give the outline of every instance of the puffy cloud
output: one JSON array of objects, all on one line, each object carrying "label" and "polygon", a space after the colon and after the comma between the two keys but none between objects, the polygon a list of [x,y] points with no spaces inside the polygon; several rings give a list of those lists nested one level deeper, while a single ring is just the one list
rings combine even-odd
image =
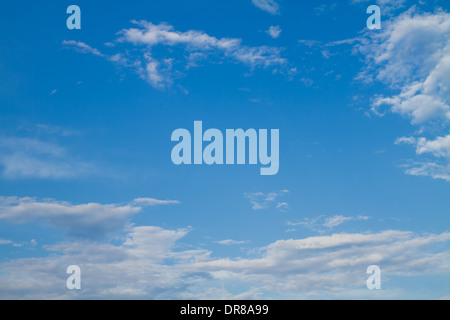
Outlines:
[{"label": "puffy cloud", "polygon": [[439,137],[434,140],[429,140],[425,138],[403,137],[397,139],[395,144],[410,144],[416,146],[416,152],[418,155],[425,154],[429,153],[436,157],[450,158],[450,135],[443,137]]},{"label": "puffy cloud", "polygon": [[445,157],[450,158],[450,134],[444,137],[439,137],[435,140],[430,141],[425,138],[418,139],[417,144],[417,153],[419,154],[430,153],[437,157]]},{"label": "puffy cloud", "polygon": [[450,97],[449,85],[450,81],[446,75],[450,69],[450,31],[449,14],[442,12],[434,14],[419,14],[413,10],[409,10],[385,26],[382,32],[378,34],[370,33],[364,43],[358,46],[359,50],[366,55],[369,64],[375,66],[375,70],[369,67],[361,76],[367,80],[371,80],[374,73],[377,79],[386,83],[393,88],[401,89],[401,93],[392,97],[378,97],[374,103],[374,108],[378,109],[383,105],[391,106],[392,111],[411,118],[413,123],[422,123],[437,117],[445,120],[450,118],[448,102]]},{"label": "puffy cloud", "polygon": [[[367,69],[371,72],[375,71],[376,78],[395,88],[400,89],[401,93],[392,97],[378,97],[373,104],[374,109],[377,110],[384,105],[390,106],[392,111],[410,118],[415,125],[436,119],[446,121],[450,119],[450,108],[448,104],[450,100],[450,80],[446,75],[450,70],[450,31],[449,14],[442,12],[434,14],[419,14],[410,9],[392,22],[387,24],[383,32],[378,35],[372,35],[371,42],[358,47],[366,55],[371,64],[376,66],[375,70]],[[368,72],[364,76],[370,77]]]},{"label": "puffy cloud", "polygon": [[282,31],[280,26],[272,26],[266,31],[273,39],[277,39],[280,35]]},{"label": "puffy cloud", "polygon": [[443,136],[430,139],[423,137],[399,138],[396,143],[408,143],[416,146],[416,154],[421,155],[431,155],[439,159],[423,161],[415,161],[405,166],[408,174],[424,176],[430,176],[434,178],[448,180],[450,159],[448,130],[450,121],[450,68],[450,14],[443,11],[439,11],[435,13],[421,13],[414,7],[391,21],[385,23],[381,33],[367,33],[355,47],[366,56],[368,67],[360,74],[359,79],[366,81],[378,80],[387,84],[392,89],[400,92],[392,96],[378,96],[373,100],[372,109],[376,114],[383,114],[385,106],[390,111],[409,119],[413,125],[421,125],[422,132],[432,128],[434,133],[439,127],[443,132]]}]

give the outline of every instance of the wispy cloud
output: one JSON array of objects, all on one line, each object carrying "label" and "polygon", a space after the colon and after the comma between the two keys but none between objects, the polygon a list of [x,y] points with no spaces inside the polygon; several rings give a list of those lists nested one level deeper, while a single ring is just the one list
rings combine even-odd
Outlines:
[{"label": "wispy cloud", "polygon": [[79,177],[94,172],[94,165],[84,162],[69,154],[67,150],[53,143],[31,138],[0,137],[0,164],[3,168],[2,173],[3,177],[10,179],[25,178],[34,178],[59,179]]},{"label": "wispy cloud", "polygon": [[369,219],[369,217],[363,216],[352,217],[348,217],[340,215],[338,215],[333,217],[327,218],[326,219],[325,223],[322,225],[330,229],[349,221],[358,220],[362,220],[364,221]]},{"label": "wispy cloud", "polygon": [[180,202],[176,200],[162,200],[151,198],[138,198],[134,200],[133,199],[133,203],[140,205],[150,206],[163,205],[179,204]]},{"label": "wispy cloud", "polygon": [[306,46],[310,47],[310,48],[315,46],[317,45],[321,45],[322,43],[321,41],[315,40],[309,40],[301,39],[297,41],[299,42],[298,43]]},{"label": "wispy cloud", "polygon": [[249,242],[247,241],[240,241],[229,239],[225,240],[217,241],[216,243],[223,245],[229,246],[236,245],[245,244]]},{"label": "wispy cloud", "polygon": [[98,49],[94,48],[83,42],[71,40],[65,40],[61,43],[66,47],[71,48],[82,53],[87,53],[95,55],[101,57],[105,57],[105,55],[101,53]]},{"label": "wispy cloud", "polygon": [[31,125],[27,124],[19,126],[17,129],[18,132],[23,134],[32,135],[35,137],[45,137],[58,136],[63,137],[78,136],[82,135],[82,132],[77,130],[60,126],[51,125],[49,124],[40,123],[38,124],[33,124]]},{"label": "wispy cloud", "polygon": [[285,211],[289,209],[289,204],[286,202],[279,202],[276,204],[276,208],[280,210],[281,211]]},{"label": "wispy cloud", "polygon": [[253,210],[262,210],[267,209],[274,205],[277,209],[284,210],[288,208],[288,203],[284,202],[280,202],[277,200],[290,192],[287,190],[283,190],[278,192],[266,193],[259,192],[255,193],[245,193],[244,196],[250,201]]},{"label": "wispy cloud", "polygon": [[[436,159],[432,162],[425,162],[411,161],[408,163],[401,166],[404,167],[407,174],[417,176],[427,176],[436,179],[440,179],[450,181],[450,135],[443,137],[438,137],[434,140],[429,140],[425,138],[405,137],[398,138],[395,143],[396,145],[407,144],[415,146],[417,155],[431,155]],[[442,163],[438,163],[439,160]]]},{"label": "wispy cloud", "polygon": [[[118,32],[119,37],[113,46],[106,47],[110,51],[117,50],[110,54],[104,54],[87,44],[74,41],[64,41],[63,44],[83,53],[88,53],[103,57],[116,64],[133,69],[144,79],[150,83],[154,88],[163,89],[172,85],[175,78],[180,77],[189,69],[198,66],[200,62],[210,58],[207,62],[212,62],[214,57],[220,60],[229,60],[236,63],[241,63],[252,69],[259,68],[270,68],[280,70],[287,66],[288,61],[281,56],[281,49],[276,47],[262,46],[245,46],[240,38],[217,38],[199,30],[178,31],[171,25],[166,23],[156,24],[146,21],[132,21],[135,27],[124,29]],[[154,48],[161,47],[168,49],[163,52]],[[134,48],[140,48],[140,50],[129,50],[130,45]],[[122,52],[116,51],[125,46]]]},{"label": "wispy cloud", "polygon": [[[325,216],[320,216],[313,218],[306,218],[301,221],[297,222],[287,222],[287,225],[292,227],[301,226],[308,229],[321,233],[331,230],[347,222],[356,221],[366,221],[372,218],[371,217],[359,215],[354,217],[348,216],[338,215],[329,217]],[[291,229],[290,231],[295,231],[295,229]]]},{"label": "wispy cloud", "polygon": [[[11,240],[1,239],[0,240],[0,245],[7,245],[15,247],[22,247],[26,244],[22,243],[17,243]],[[29,243],[25,243],[28,245],[35,246],[37,243],[35,239],[32,239]]]},{"label": "wispy cloud", "polygon": [[252,0],[252,3],[257,7],[262,10],[267,12],[273,15],[279,14],[280,12],[280,8],[278,3],[274,0]]},{"label": "wispy cloud", "polygon": [[0,239],[0,245],[10,245],[14,244],[14,242],[10,240]]},{"label": "wispy cloud", "polygon": [[424,162],[410,161],[409,163],[403,164],[401,167],[405,168],[405,173],[409,175],[415,176],[430,177],[434,179],[439,179],[444,180],[450,182],[450,164],[439,164],[435,162]]},{"label": "wispy cloud", "polygon": [[[38,134],[54,135],[58,135],[64,137],[79,135],[81,134],[81,132],[76,130],[71,129],[62,127],[61,126],[57,126],[45,124],[39,123],[41,124],[36,124],[34,128]],[[27,128],[31,130],[33,129],[29,128]]]}]

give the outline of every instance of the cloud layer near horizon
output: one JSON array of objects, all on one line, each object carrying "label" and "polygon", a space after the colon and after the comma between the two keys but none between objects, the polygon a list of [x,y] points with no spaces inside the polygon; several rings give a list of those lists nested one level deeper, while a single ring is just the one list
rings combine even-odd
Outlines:
[{"label": "cloud layer near horizon", "polygon": [[[212,251],[201,249],[182,249],[180,242],[189,233],[188,229],[169,230],[151,226],[132,227],[120,245],[80,241],[62,243],[45,247],[52,254],[45,258],[17,259],[1,264],[0,293],[1,298],[52,299],[99,298],[112,299],[157,299],[172,298],[189,299],[204,298],[213,299],[298,298],[319,295],[323,292],[334,293],[339,297],[340,292],[357,292],[366,296],[371,294],[365,287],[366,267],[377,263],[382,269],[384,278],[398,276],[416,276],[449,273],[450,252],[440,249],[441,245],[450,241],[450,233],[419,235],[409,232],[392,230],[376,233],[346,233],[300,239],[280,240],[259,249],[256,258],[215,258]],[[82,269],[82,291],[70,292],[65,287],[66,267],[77,263]],[[384,291],[385,297],[397,294],[394,287],[389,291]]]}]

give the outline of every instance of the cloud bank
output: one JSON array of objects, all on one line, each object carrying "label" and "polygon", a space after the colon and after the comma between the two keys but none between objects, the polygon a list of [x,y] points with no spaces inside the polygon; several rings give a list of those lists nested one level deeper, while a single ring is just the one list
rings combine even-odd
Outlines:
[{"label": "cloud bank", "polygon": [[[121,244],[116,245],[82,241],[46,246],[47,250],[53,254],[45,258],[18,259],[0,264],[0,294],[2,298],[101,299],[197,299],[204,298],[213,299],[302,298],[319,296],[324,293],[340,297],[343,291],[348,298],[375,297],[365,287],[366,267],[375,263],[382,268],[384,279],[395,276],[410,277],[434,274],[449,274],[450,252],[443,249],[441,245],[450,242],[450,233],[420,235],[409,232],[392,230],[376,233],[346,233],[300,239],[280,240],[259,249],[256,258],[214,258],[211,251],[180,246],[180,242],[189,233],[188,229],[169,230],[151,226],[132,227]],[[82,271],[82,290],[77,292],[68,291],[65,287],[67,265],[78,264]],[[379,298],[394,297],[400,293],[392,287],[384,292]]]}]

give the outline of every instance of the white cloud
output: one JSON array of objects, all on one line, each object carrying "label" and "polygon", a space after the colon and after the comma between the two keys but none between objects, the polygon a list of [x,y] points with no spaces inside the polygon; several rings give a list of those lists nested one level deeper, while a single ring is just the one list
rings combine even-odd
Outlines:
[{"label": "white cloud", "polygon": [[[286,224],[293,227],[302,226],[311,230],[320,232],[321,230],[317,227],[321,227],[323,225],[318,223],[319,220],[323,219],[323,215],[312,219],[306,218],[299,222],[294,222],[288,221]],[[289,233],[290,232],[296,231],[296,229],[289,229]]]},{"label": "white cloud", "polygon": [[[0,239],[0,245],[9,245],[15,247],[22,247],[25,245],[22,243],[17,243],[13,241],[10,240]],[[33,246],[35,245],[35,239],[34,242],[32,240],[29,244]]]},{"label": "white cloud", "polygon": [[10,240],[8,240],[0,239],[0,245],[10,245],[14,244],[14,242]]},{"label": "white cloud", "polygon": [[282,30],[280,26],[271,26],[266,32],[274,39],[275,39],[279,38],[280,34],[281,34]]},{"label": "white cloud", "polygon": [[87,53],[102,57],[106,56],[97,49],[92,47],[83,42],[76,41],[70,40],[65,40],[62,42],[64,46],[70,47],[82,53]]},{"label": "white cloud", "polygon": [[10,274],[23,274],[18,278],[0,277],[1,297],[14,296],[22,298],[53,298],[66,299],[75,298],[78,293],[68,291],[65,287],[65,271],[68,265],[76,264],[80,266],[82,271],[82,289],[81,293],[84,297],[91,298],[137,297],[144,298],[170,296],[171,292],[183,290],[185,286],[182,282],[190,283],[195,282],[195,274],[189,282],[190,275],[178,270],[176,266],[172,267],[163,263],[167,259],[174,259],[178,262],[189,261],[189,257],[201,258],[201,251],[186,251],[179,253],[175,252],[175,243],[186,234],[187,230],[167,230],[156,227],[136,227],[130,231],[125,241],[119,246],[89,242],[62,243],[57,245],[46,247],[51,253],[59,253],[57,257],[25,259],[14,260],[1,265],[1,271]]},{"label": "white cloud", "polygon": [[398,138],[395,142],[395,144],[415,144],[417,140],[416,138],[412,137],[400,137],[402,138]]},{"label": "white cloud", "polygon": [[[121,30],[115,46],[107,48],[111,51],[116,50],[114,54],[106,55],[86,44],[73,41],[63,41],[64,45],[72,47],[79,51],[103,57],[116,64],[133,69],[144,79],[150,83],[154,88],[163,89],[172,85],[175,78],[183,76],[183,72],[199,65],[199,62],[213,56],[219,59],[226,59],[244,64],[252,69],[259,68],[273,68],[280,72],[287,64],[287,60],[281,56],[281,48],[262,46],[249,47],[242,44],[242,39],[236,38],[217,38],[202,31],[193,30],[183,31],[177,31],[171,24],[163,23],[157,25],[146,21],[131,21],[136,27]],[[117,52],[122,47],[118,45],[126,46],[141,47],[143,50],[131,50],[127,48],[122,52]],[[168,50],[154,50],[157,46],[166,48]]]},{"label": "white cloud", "polygon": [[[46,247],[52,254],[46,258],[34,258],[14,260],[0,264],[0,294],[3,298],[40,299],[72,299],[76,298],[91,299],[177,299],[206,297],[210,299],[263,298],[296,298],[326,295],[340,297],[344,291],[347,298],[357,298],[370,297],[371,292],[365,289],[366,267],[375,263],[381,267],[384,279],[396,276],[409,277],[432,275],[448,276],[450,253],[443,245],[450,241],[450,233],[417,235],[411,232],[390,230],[378,233],[354,234],[347,233],[301,239],[279,240],[259,249],[259,254],[253,258],[213,258],[212,252],[204,250],[181,249],[179,243],[188,233],[186,229],[170,230],[150,226],[132,228],[121,245],[82,242],[64,243]],[[81,267],[83,278],[81,291],[71,292],[65,288],[67,266],[75,263]],[[383,296],[387,295],[402,299],[402,292],[392,286],[384,291]],[[423,298],[437,298],[432,296]]]},{"label": "white cloud", "polygon": [[419,13],[414,7],[390,22],[386,22],[380,33],[368,32],[355,47],[366,56],[368,66],[365,71],[361,73],[359,78],[365,81],[380,80],[399,93],[392,96],[377,96],[374,100],[372,106],[373,112],[380,115],[385,114],[385,109],[409,119],[414,126],[421,126],[421,132],[429,130],[433,132],[442,131],[442,135],[432,139],[421,137],[405,137],[397,139],[396,144],[405,143],[415,145],[417,155],[429,155],[437,159],[422,161],[413,161],[405,166],[407,174],[422,176],[428,176],[438,179],[449,180],[449,174],[450,154],[449,149],[450,137],[448,133],[450,121],[450,53],[450,14],[443,11],[439,11],[435,13]]},{"label": "white cloud", "polygon": [[288,203],[284,202],[277,202],[277,199],[285,195],[290,192],[287,190],[283,190],[279,192],[274,192],[266,194],[261,192],[253,193],[245,193],[244,196],[249,200],[252,205],[252,210],[262,210],[270,208],[273,205],[275,205],[277,209],[283,210],[288,208]]},{"label": "white cloud", "polygon": [[124,29],[118,33],[122,35],[119,41],[132,43],[136,45],[144,45],[153,46],[160,45],[169,46],[184,45],[193,50],[200,50],[204,51],[208,50],[219,49],[225,50],[234,48],[240,45],[241,39],[223,38],[219,39],[211,36],[201,31],[191,30],[184,32],[174,30],[174,27],[166,23],[162,23],[158,25],[145,21],[133,21],[134,24],[139,27],[137,28]]},{"label": "white cloud", "polygon": [[77,238],[100,239],[113,232],[123,229],[126,223],[131,216],[141,211],[144,206],[175,204],[179,202],[175,201],[165,201],[148,198],[138,199],[126,204],[107,204],[91,203],[75,205],[71,203],[51,200],[39,200],[34,198],[0,197],[0,219],[5,220],[9,222],[22,224],[37,221],[53,227],[65,229],[69,235]]},{"label": "white cloud", "polygon": [[417,144],[417,154],[421,154],[430,153],[437,157],[443,157],[450,158],[450,134],[444,137],[439,137],[436,139],[431,141],[426,139],[427,138],[422,138],[418,139]]},{"label": "white cloud", "polygon": [[407,174],[417,176],[426,176],[431,177],[434,179],[440,179],[450,181],[450,135],[443,137],[438,137],[434,140],[429,140],[425,138],[405,137],[398,138],[395,143],[398,144],[408,144],[416,146],[416,155],[430,155],[436,158],[433,162],[429,161],[425,162],[414,161],[410,163],[403,165]]},{"label": "white cloud", "polygon": [[262,67],[266,68],[270,67],[283,66],[287,64],[287,60],[279,55],[281,51],[279,48],[265,46],[253,47],[247,47],[243,46],[237,49],[233,52],[229,53],[231,57],[235,58],[238,61],[243,63],[251,68]]},{"label": "white cloud", "polygon": [[443,158],[450,159],[450,134],[443,137],[438,137],[433,140],[429,140],[423,137],[419,138],[411,137],[402,137],[397,139],[395,143],[398,144],[408,144],[416,146],[416,153],[419,155],[430,154],[438,158]]},{"label": "white cloud", "polygon": [[218,244],[229,246],[233,245],[237,245],[244,244],[248,243],[248,241],[240,241],[229,239],[225,240],[217,241]]},{"label": "white cloud", "polygon": [[446,164],[442,165],[434,162],[411,162],[413,163],[402,165],[405,169],[405,173],[410,175],[417,176],[430,177],[434,179],[439,179],[444,180],[450,182],[450,164]]},{"label": "white cloud", "polygon": [[333,228],[353,219],[352,217],[346,217],[339,215],[340,216],[336,216],[329,218],[327,218],[325,223],[324,224],[325,227],[329,228]]},{"label": "white cloud", "polygon": [[375,100],[373,107],[377,110],[384,105],[390,106],[392,112],[398,113],[411,119],[413,124],[420,124],[431,120],[438,119],[446,121],[450,119],[450,108],[448,104],[450,97],[450,81],[447,75],[450,70],[450,15],[443,12],[432,14],[418,14],[414,10],[410,10],[391,22],[387,24],[379,35],[371,34],[369,42],[358,46],[368,59],[368,63],[377,67],[373,71],[370,67],[363,76],[370,80],[369,72],[375,71],[376,78],[386,83],[393,88],[401,89],[401,93],[392,97],[380,97]]},{"label": "white cloud", "polygon": [[[298,222],[287,222],[287,225],[296,227],[297,226],[302,226],[313,231],[323,233],[343,224],[347,222],[354,221],[366,221],[372,218],[371,217],[365,216],[361,216],[361,215],[354,217],[340,215],[336,215],[330,217],[320,216],[310,219],[306,218],[302,221]],[[295,232],[295,229],[290,230]]]},{"label": "white cloud", "polygon": [[376,234],[340,234],[329,236],[308,238],[297,240],[282,240],[271,244],[265,248],[265,252],[261,258],[232,260],[228,259],[201,262],[196,265],[204,270],[216,270],[225,269],[234,276],[238,275],[247,281],[256,282],[272,290],[298,292],[324,290],[337,291],[345,288],[363,286],[365,281],[359,276],[368,265],[375,264],[382,266],[385,275],[390,274],[421,274],[429,272],[448,272],[448,265],[449,251],[436,254],[427,253],[425,248],[435,243],[444,243],[450,241],[450,233],[418,237],[409,232],[387,231]]},{"label": "white cloud", "polygon": [[136,45],[144,45],[150,48],[159,45],[170,47],[183,46],[190,54],[195,53],[203,54],[202,57],[215,52],[221,52],[226,56],[233,58],[253,68],[259,66],[267,67],[274,65],[281,65],[287,62],[285,59],[280,57],[280,50],[277,48],[263,46],[257,47],[249,47],[242,45],[242,40],[235,38],[217,38],[209,35],[201,31],[191,30],[183,32],[177,31],[171,25],[162,23],[158,25],[145,21],[134,22],[139,28],[124,29],[120,33],[119,42],[127,42]]},{"label": "white cloud", "polygon": [[429,121],[442,119],[445,121],[450,120],[450,108],[447,103],[433,96],[418,93],[418,86],[416,85],[404,89],[405,91],[394,97],[381,97],[376,99],[373,104],[373,110],[375,113],[379,113],[379,108],[386,105],[391,106],[391,111],[411,119],[412,124],[416,125],[425,123]]},{"label": "white cloud", "polygon": [[277,202],[276,208],[282,211],[285,211],[289,209],[289,204],[286,202],[279,202],[278,204]]},{"label": "white cloud", "polygon": [[133,201],[133,203],[134,203],[142,205],[153,206],[158,205],[162,205],[179,204],[180,202],[176,200],[160,200],[152,198],[138,198]]},{"label": "white cloud", "polygon": [[166,259],[178,255],[170,250],[175,247],[175,243],[180,239],[184,237],[189,231],[185,229],[175,230],[166,230],[158,227],[144,226],[142,227],[135,227],[125,240],[124,246],[129,248],[128,250],[133,256],[161,263]]},{"label": "white cloud", "polygon": [[279,4],[274,0],[252,0],[252,1],[254,5],[262,10],[274,15],[279,14],[279,9],[280,11]]},{"label": "white cloud", "polygon": [[365,221],[369,219],[370,219],[370,217],[364,216],[351,217],[347,217],[340,215],[336,215],[336,216],[328,218],[326,218],[325,223],[322,225],[325,227],[330,228],[330,229],[340,225],[346,222],[357,220],[361,221]]},{"label": "white cloud", "polygon": [[163,88],[168,85],[172,83],[170,76],[165,73],[161,70],[161,63],[153,58],[149,55],[147,55],[146,59],[147,59],[145,71],[146,71],[146,75],[147,79],[152,86],[156,88]]}]

